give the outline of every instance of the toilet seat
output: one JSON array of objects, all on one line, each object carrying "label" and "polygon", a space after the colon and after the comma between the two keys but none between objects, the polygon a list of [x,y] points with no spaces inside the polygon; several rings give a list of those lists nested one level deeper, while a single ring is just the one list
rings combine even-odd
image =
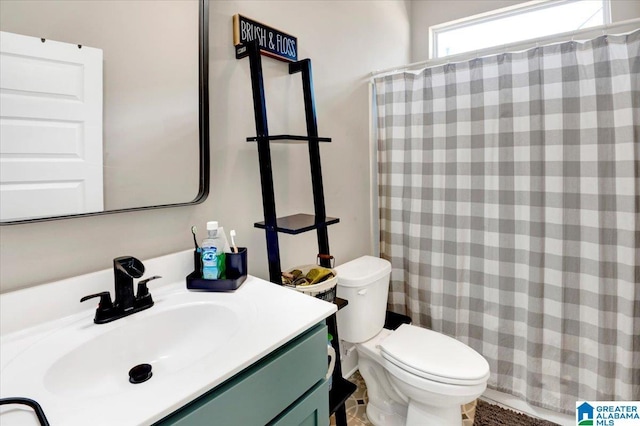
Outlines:
[{"label": "toilet seat", "polygon": [[474,385],[486,383],[489,373],[489,366],[486,360],[477,352],[460,341],[440,333],[411,325],[403,324],[396,330],[388,335],[379,345],[380,352],[383,358],[397,367],[407,372],[425,379],[447,384],[464,385]]}]

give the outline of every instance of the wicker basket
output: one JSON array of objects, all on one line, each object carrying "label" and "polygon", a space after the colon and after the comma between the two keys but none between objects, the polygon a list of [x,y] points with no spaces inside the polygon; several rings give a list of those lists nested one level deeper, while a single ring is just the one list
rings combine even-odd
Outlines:
[{"label": "wicker basket", "polygon": [[[329,267],[334,275],[334,277],[317,284],[308,285],[302,286],[286,285],[286,287],[294,289],[300,292],[326,301],[333,302],[336,296],[337,282],[337,272]],[[313,268],[319,267],[318,265],[311,264],[294,267],[286,272],[290,272],[296,269],[301,270],[303,275],[305,275]]]}]

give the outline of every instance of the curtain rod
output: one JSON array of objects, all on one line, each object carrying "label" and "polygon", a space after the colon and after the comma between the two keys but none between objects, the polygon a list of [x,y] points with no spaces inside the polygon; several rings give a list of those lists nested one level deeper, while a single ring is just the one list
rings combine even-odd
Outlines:
[{"label": "curtain rod", "polygon": [[594,32],[599,32],[603,35],[611,34],[611,30],[617,30],[627,26],[631,26],[636,25],[635,29],[640,28],[640,17],[619,22],[572,31],[526,40],[495,46],[473,51],[465,52],[440,58],[431,59],[371,72],[370,79],[387,74],[393,74],[409,70],[410,68],[421,67],[426,68],[452,62],[456,62],[506,51],[508,49],[515,49],[524,50],[530,47],[535,47],[547,42],[559,42],[568,40],[572,40],[577,36]]}]

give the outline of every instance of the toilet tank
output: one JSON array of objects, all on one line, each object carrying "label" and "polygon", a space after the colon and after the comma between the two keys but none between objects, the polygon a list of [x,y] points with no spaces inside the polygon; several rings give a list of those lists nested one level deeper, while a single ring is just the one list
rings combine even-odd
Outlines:
[{"label": "toilet tank", "polygon": [[384,325],[388,296],[391,265],[387,260],[371,256],[364,256],[336,267],[338,281],[337,286],[337,296],[348,301],[348,305],[337,313],[338,330],[340,339],[353,343],[359,343],[370,339],[380,332]]}]

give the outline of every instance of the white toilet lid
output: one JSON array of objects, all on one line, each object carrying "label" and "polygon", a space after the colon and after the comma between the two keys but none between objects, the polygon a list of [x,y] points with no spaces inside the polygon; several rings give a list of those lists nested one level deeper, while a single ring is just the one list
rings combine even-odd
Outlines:
[{"label": "white toilet lid", "polygon": [[476,351],[459,341],[446,335],[412,325],[403,324],[380,343],[379,347],[383,357],[404,370],[424,378],[444,383],[457,384],[477,384],[487,380],[489,373],[489,366],[487,361]]}]

